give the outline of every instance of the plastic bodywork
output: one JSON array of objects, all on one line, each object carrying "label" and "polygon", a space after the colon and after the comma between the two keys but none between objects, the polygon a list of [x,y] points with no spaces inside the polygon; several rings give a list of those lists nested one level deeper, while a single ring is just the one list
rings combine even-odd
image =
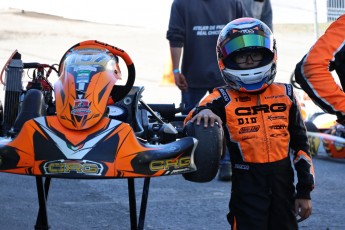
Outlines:
[{"label": "plastic bodywork", "polygon": [[163,145],[152,146],[141,144],[137,139],[131,127],[126,123],[107,118],[102,118],[100,122],[88,130],[82,131],[69,130],[60,124],[56,116],[49,116],[36,118],[25,123],[22,129],[16,138],[11,141],[5,140],[1,141],[0,152],[2,159],[0,169],[5,172],[21,174],[46,176],[66,178],[104,178],[149,177],[175,174],[185,172],[197,170],[192,160],[194,150],[197,144],[197,140],[191,137],[187,137],[175,142]]}]

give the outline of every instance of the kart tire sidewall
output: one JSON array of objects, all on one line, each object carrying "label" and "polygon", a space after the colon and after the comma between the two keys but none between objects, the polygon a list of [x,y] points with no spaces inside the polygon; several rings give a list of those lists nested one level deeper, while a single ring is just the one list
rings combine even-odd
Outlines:
[{"label": "kart tire sidewall", "polygon": [[193,172],[187,173],[182,174],[185,179],[192,182],[198,182],[202,183],[204,182],[208,182],[214,179],[217,174],[219,166],[219,162],[223,153],[224,144],[223,137],[224,139],[223,129],[217,125],[212,126],[214,127],[208,126],[206,129],[202,121],[199,126],[194,123],[189,122],[185,127],[185,131],[187,136],[191,136],[197,139],[198,143],[196,149],[194,153],[194,162],[196,166],[197,170]]}]

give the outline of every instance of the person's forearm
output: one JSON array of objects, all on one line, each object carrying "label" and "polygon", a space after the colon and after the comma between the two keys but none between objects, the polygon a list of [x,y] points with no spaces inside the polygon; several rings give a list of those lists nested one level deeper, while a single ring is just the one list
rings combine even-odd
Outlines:
[{"label": "person's forearm", "polygon": [[182,50],[182,47],[170,47],[171,56],[172,60],[172,66],[173,70],[181,68],[180,67],[180,62]]}]

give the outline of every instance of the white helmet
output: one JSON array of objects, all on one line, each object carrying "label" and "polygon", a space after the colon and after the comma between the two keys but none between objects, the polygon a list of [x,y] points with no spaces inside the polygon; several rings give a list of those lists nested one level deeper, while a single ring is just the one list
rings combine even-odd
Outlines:
[{"label": "white helmet", "polygon": [[[219,35],[217,43],[217,55],[218,63],[222,76],[228,87],[241,92],[258,92],[268,87],[274,80],[276,73],[276,63],[277,59],[275,41],[272,32],[267,25],[258,19],[250,18],[239,18],[228,23],[222,30]],[[259,64],[256,67],[248,69],[243,69],[234,61],[234,57],[242,52],[244,53],[251,52],[259,52],[264,55]]]}]

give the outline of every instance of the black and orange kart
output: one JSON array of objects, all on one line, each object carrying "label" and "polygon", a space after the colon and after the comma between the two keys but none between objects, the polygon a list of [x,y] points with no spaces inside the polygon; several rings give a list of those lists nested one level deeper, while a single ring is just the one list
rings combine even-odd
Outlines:
[{"label": "black and orange kart", "polygon": [[[139,218],[137,218],[135,197],[134,178],[144,178],[142,206],[146,206],[150,177],[156,177],[181,174],[187,180],[194,182],[208,182],[214,178],[218,169],[218,163],[223,151],[223,129],[216,127],[206,129],[192,124],[182,127],[184,117],[178,114],[184,106],[176,108],[174,104],[146,104],[141,97],[144,87],[134,86],[135,78],[135,67],[129,55],[123,50],[99,41],[89,40],[77,44],[66,51],[58,65],[51,65],[32,62],[24,63],[19,52],[15,51],[8,60],[1,74],[1,80],[5,90],[4,106],[1,106],[0,172],[32,176],[36,177],[39,207],[35,229],[49,229],[46,202],[52,178],[77,179],[128,179],[128,190],[130,206],[130,217],[131,229],[144,229],[145,208],[141,208]],[[123,77],[119,63],[122,59],[127,69],[127,82],[121,86],[115,83]],[[22,88],[24,72],[30,72],[32,79]],[[55,73],[59,78],[53,86],[48,77]]]}]

